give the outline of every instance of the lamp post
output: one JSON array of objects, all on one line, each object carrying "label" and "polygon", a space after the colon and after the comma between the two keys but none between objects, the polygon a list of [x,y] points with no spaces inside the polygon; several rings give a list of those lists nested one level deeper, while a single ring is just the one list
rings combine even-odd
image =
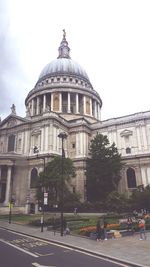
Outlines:
[{"label": "lamp post", "polygon": [[45,157],[40,157],[38,156],[39,150],[40,149],[36,146],[34,146],[33,151],[35,155],[36,153],[37,157],[38,158],[39,158],[43,159],[44,163],[44,170],[43,174],[44,172],[44,177],[42,183],[42,208],[41,223],[41,232],[43,232],[44,224],[44,185],[45,171]]},{"label": "lamp post", "polygon": [[63,220],[64,222],[63,216],[63,212],[64,196],[64,184],[63,173],[64,175],[63,161],[65,157],[64,146],[64,139],[68,138],[67,137],[67,134],[65,132],[61,132],[58,136],[60,139],[61,137],[62,143],[62,159],[61,174],[61,193],[60,197],[61,205],[61,231],[60,233],[62,237],[63,235]]},{"label": "lamp post", "polygon": [[11,212],[12,208],[12,202],[10,198],[9,205],[9,224],[11,224],[12,210]]},{"label": "lamp post", "polygon": [[12,209],[14,201],[13,202],[12,193],[13,181],[13,177],[11,177],[11,183],[10,188],[10,192],[9,205],[9,224],[11,224],[12,216]]}]

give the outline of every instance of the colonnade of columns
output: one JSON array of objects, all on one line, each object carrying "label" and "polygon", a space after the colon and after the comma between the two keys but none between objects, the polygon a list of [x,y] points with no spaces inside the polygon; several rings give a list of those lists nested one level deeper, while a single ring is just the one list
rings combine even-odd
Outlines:
[{"label": "colonnade of columns", "polygon": [[[62,92],[55,92],[53,93],[49,93],[34,97],[28,104],[28,110],[30,111],[30,115],[32,116],[41,114],[46,112],[49,111],[61,113],[70,113],[86,115],[93,117],[99,120],[101,119],[100,116],[100,108],[101,110],[100,103],[95,99],[93,99],[89,96],[83,95],[78,93]],[[64,101],[64,97],[65,95],[66,99]]]}]

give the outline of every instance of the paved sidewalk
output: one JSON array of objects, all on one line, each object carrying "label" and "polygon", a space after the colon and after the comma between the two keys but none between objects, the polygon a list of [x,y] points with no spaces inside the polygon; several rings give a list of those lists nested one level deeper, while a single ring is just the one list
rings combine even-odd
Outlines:
[{"label": "paved sidewalk", "polygon": [[60,236],[60,233],[53,234],[55,233],[48,231],[45,227],[43,232],[40,231],[40,228],[37,228],[29,226],[11,223],[10,225],[8,222],[0,221],[0,226],[14,231],[19,232],[35,237],[44,239],[50,241],[67,245],[67,246],[87,251],[88,252],[106,257],[125,262],[131,266],[135,266],[150,267],[150,233],[146,233],[147,235],[147,240],[139,241],[139,234],[135,234],[134,236],[123,237],[114,239],[110,239],[106,241],[100,242],[90,239],[72,235]]}]

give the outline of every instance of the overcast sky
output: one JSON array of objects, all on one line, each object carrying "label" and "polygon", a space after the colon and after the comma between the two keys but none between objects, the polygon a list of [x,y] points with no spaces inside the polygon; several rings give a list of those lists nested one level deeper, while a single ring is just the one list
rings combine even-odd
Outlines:
[{"label": "overcast sky", "polygon": [[25,116],[25,108],[24,101],[28,93],[34,86],[41,71],[47,63],[57,58],[59,45],[62,39],[62,29],[66,29],[66,36],[71,52],[70,57],[82,65],[86,71],[94,88],[100,95],[103,101],[102,112],[102,120],[110,118],[123,116],[142,111],[150,110],[150,102],[149,98],[150,94],[150,0],[144,0],[62,0],[0,0],[0,116],[3,119],[10,114],[10,106],[14,103],[16,106],[17,115]]}]

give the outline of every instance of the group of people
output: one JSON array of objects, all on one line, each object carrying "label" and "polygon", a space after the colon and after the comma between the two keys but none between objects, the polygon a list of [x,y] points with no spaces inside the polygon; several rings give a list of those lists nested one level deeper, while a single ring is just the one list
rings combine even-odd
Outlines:
[{"label": "group of people", "polygon": [[[141,219],[136,219],[136,221],[138,225],[140,236],[140,240],[144,240],[142,239],[146,240],[145,225],[145,221],[144,217],[139,218]],[[134,233],[134,226],[133,221],[131,217],[128,217],[127,221],[128,229],[128,230],[132,232],[133,235]]]},{"label": "group of people", "polygon": [[98,241],[107,240],[108,236],[107,238],[107,225],[108,225],[106,220],[104,218],[103,225],[102,227],[99,219],[97,222],[96,229],[96,240]]},{"label": "group of people", "polygon": [[[107,229],[108,231],[107,227],[108,225],[106,220],[104,218],[103,223],[101,227],[101,223],[99,219],[97,222],[96,229],[96,240],[99,241],[107,240],[108,238]],[[140,217],[142,218],[136,220],[136,221],[138,225],[140,236],[140,240],[146,240],[145,225],[145,221],[144,217]],[[128,217],[127,220],[127,230],[132,232],[130,233],[133,235],[135,230],[134,227],[134,223],[131,217]]]}]

